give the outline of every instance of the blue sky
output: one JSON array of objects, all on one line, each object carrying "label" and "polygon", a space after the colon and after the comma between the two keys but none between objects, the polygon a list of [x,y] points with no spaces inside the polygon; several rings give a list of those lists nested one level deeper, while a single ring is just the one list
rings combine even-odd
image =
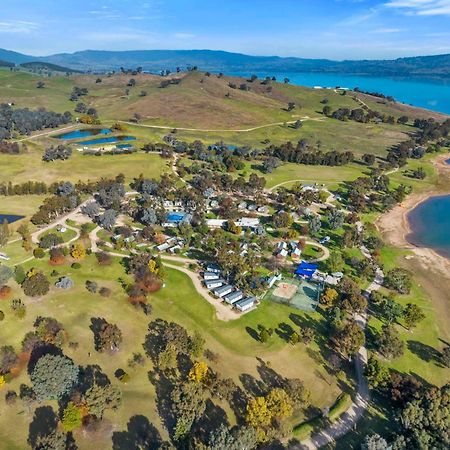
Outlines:
[{"label": "blue sky", "polygon": [[257,55],[272,55],[338,59],[389,58],[403,56],[450,53],[450,0],[213,0],[0,0],[0,47],[35,55],[91,49],[117,50],[140,49],[219,49]]}]

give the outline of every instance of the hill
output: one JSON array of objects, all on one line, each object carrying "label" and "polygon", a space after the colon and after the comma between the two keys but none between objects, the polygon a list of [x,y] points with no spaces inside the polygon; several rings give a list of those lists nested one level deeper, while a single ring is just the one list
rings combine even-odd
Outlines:
[{"label": "hill", "polygon": [[0,59],[18,64],[33,61],[43,61],[84,71],[88,70],[99,71],[117,70],[123,67],[143,67],[145,71],[158,72],[167,68],[174,71],[176,67],[197,66],[204,70],[219,72],[247,71],[286,72],[313,72],[338,73],[380,76],[450,78],[450,54],[441,55],[400,58],[393,60],[354,60],[336,61],[324,59],[310,59],[290,57],[268,56],[253,56],[231,52],[207,50],[150,50],[110,51],[88,50],[71,53],[63,53],[40,57],[34,57],[0,49]]},{"label": "hill", "polygon": [[20,66],[27,69],[36,70],[42,70],[59,72],[66,73],[82,73],[82,71],[77,70],[55,64],[45,62],[35,61],[31,61],[33,62],[28,62],[20,64]]}]

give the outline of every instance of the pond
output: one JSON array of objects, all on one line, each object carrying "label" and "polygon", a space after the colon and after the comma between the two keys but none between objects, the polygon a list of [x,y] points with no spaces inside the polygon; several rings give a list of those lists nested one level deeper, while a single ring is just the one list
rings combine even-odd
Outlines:
[{"label": "pond", "polygon": [[25,216],[14,215],[4,214],[0,214],[0,224],[3,224],[6,220],[8,223],[12,223],[22,219]]},{"label": "pond", "polygon": [[55,138],[63,140],[78,139],[87,137],[91,136],[102,135],[106,135],[111,133],[111,130],[107,128],[92,128],[88,129],[81,129],[66,133],[54,136]]},{"label": "pond", "polygon": [[82,145],[111,144],[124,141],[129,141],[136,140],[136,137],[132,136],[110,136],[112,137],[107,137],[95,139],[84,141],[77,141],[76,144]]}]

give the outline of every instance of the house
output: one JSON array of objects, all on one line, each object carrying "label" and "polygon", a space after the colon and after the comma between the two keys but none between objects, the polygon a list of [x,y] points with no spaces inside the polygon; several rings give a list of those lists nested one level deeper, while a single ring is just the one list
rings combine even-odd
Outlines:
[{"label": "house", "polygon": [[181,251],[182,247],[180,244],[178,244],[170,248],[169,249],[168,251],[173,254],[174,253],[179,252],[177,251]]},{"label": "house", "polygon": [[266,214],[270,211],[269,210],[268,206],[267,206],[263,205],[265,206],[260,206],[257,210],[257,212],[261,213]]},{"label": "house", "polygon": [[166,242],[156,247],[156,249],[160,252],[164,251],[170,248],[170,244]]},{"label": "house", "polygon": [[291,252],[291,257],[293,257],[297,258],[301,256],[301,249],[297,247]]},{"label": "house", "polygon": [[305,184],[303,185],[302,186],[302,191],[309,191],[318,192],[319,189],[318,189],[316,185],[312,184]]},{"label": "house", "polygon": [[245,210],[247,207],[247,203],[244,201],[240,202],[238,205],[238,209],[241,210]]},{"label": "house", "polygon": [[234,305],[236,308],[242,312],[246,311],[250,309],[255,305],[256,299],[255,297],[247,297],[247,298],[237,301]]},{"label": "house", "polygon": [[283,249],[287,249],[287,243],[283,241],[281,241],[277,243],[277,249],[279,250]]},{"label": "house", "polygon": [[222,228],[227,222],[227,220],[219,219],[207,219],[206,223],[208,227],[213,228]]},{"label": "house", "polygon": [[204,283],[207,289],[211,290],[222,286],[225,284],[225,280],[218,278],[219,279],[209,280],[204,280]]},{"label": "house", "polygon": [[220,278],[220,272],[204,272],[203,277],[204,280],[216,280]]},{"label": "house", "polygon": [[68,230],[67,229],[65,226],[61,225],[57,227],[57,231],[63,233],[64,233]]},{"label": "house", "polygon": [[295,274],[301,278],[306,279],[311,279],[317,271],[318,267],[316,264],[307,263],[306,261],[302,261],[298,266],[296,270]]},{"label": "house", "polygon": [[218,208],[219,204],[220,203],[216,200],[212,200],[210,203],[210,207],[213,208],[213,209]]},{"label": "house", "polygon": [[286,257],[288,256],[288,251],[285,249],[281,249],[277,252],[276,256],[285,258]]},{"label": "house", "polygon": [[233,286],[228,284],[217,288],[213,290],[214,295],[215,295],[220,298],[222,298],[226,295],[232,292],[233,288]]},{"label": "house", "polygon": [[247,210],[250,211],[256,211],[257,209],[257,205],[255,204],[251,204],[247,206]]},{"label": "house", "polygon": [[274,275],[268,278],[267,283],[270,289],[273,286],[276,281],[280,281],[282,279],[282,275],[280,274],[276,275]]},{"label": "house", "polygon": [[219,273],[219,274],[221,273],[221,269],[219,265],[218,264],[210,263],[206,265],[206,272],[210,272]]},{"label": "house", "polygon": [[238,290],[235,291],[229,294],[224,297],[226,303],[231,304],[233,304],[242,299],[244,295],[242,291]]},{"label": "house", "polygon": [[240,227],[244,230],[249,229],[253,231],[257,229],[260,225],[260,221],[259,218],[254,218],[244,217],[239,219],[235,222],[236,226]]}]

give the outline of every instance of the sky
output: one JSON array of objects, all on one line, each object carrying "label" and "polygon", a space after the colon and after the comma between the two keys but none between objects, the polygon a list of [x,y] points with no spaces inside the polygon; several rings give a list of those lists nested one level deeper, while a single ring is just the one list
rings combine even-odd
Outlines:
[{"label": "sky", "polygon": [[111,50],[164,49],[215,49],[257,55],[271,55],[337,59],[386,59],[407,56],[450,53],[450,0],[195,0],[0,0],[0,47],[36,56],[90,49]]}]

